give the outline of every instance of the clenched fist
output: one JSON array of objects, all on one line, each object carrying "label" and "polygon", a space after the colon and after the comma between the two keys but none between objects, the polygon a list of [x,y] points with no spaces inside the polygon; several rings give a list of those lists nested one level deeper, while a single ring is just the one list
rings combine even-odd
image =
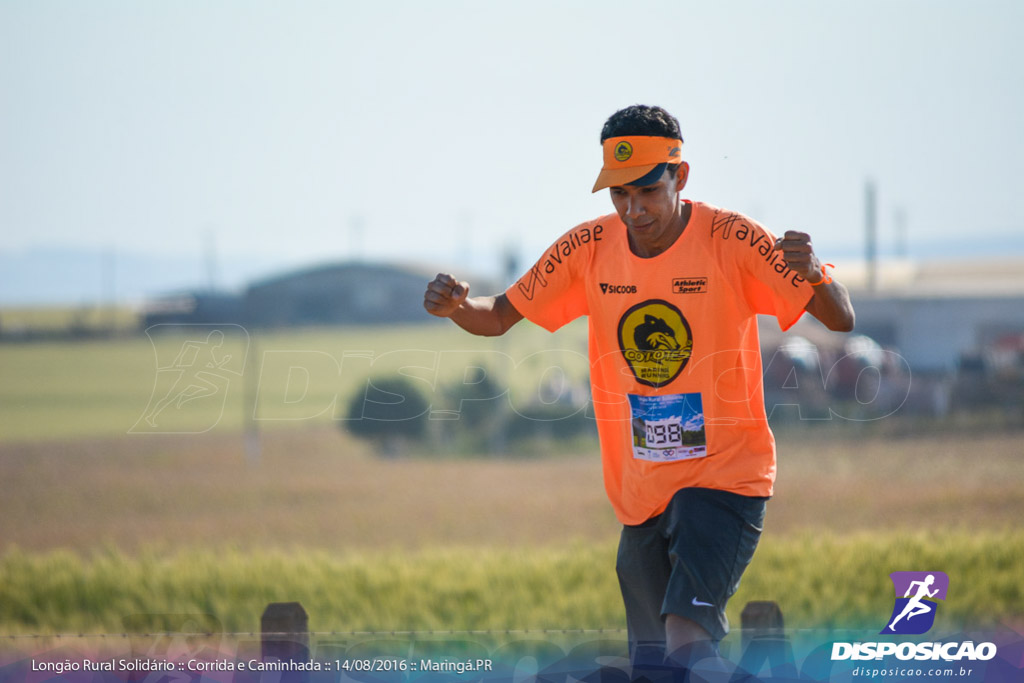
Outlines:
[{"label": "clenched fist", "polygon": [[810,237],[807,233],[789,230],[782,237],[778,238],[774,246],[775,251],[782,251],[785,262],[789,268],[812,284],[817,284],[823,280],[824,274],[821,263],[814,252]]},{"label": "clenched fist", "polygon": [[461,305],[467,299],[469,292],[469,284],[465,282],[459,282],[452,275],[443,273],[438,275],[428,285],[424,297],[424,307],[430,314],[440,317],[450,317]]}]

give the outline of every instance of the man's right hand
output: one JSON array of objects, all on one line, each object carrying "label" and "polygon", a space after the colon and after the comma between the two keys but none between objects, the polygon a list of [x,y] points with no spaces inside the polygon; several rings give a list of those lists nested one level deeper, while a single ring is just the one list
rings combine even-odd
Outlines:
[{"label": "man's right hand", "polygon": [[450,274],[443,273],[438,275],[428,285],[424,297],[424,307],[430,314],[440,317],[451,317],[467,298],[469,293],[469,284],[465,282],[459,282]]}]

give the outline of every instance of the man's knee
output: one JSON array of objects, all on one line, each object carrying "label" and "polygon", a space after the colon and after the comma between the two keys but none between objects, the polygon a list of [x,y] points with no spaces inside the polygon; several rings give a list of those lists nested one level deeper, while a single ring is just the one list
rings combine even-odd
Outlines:
[{"label": "man's knee", "polygon": [[617,557],[615,567],[618,578],[620,582],[630,583],[638,576],[642,575],[643,567],[641,567],[636,557],[626,553],[620,552]]}]

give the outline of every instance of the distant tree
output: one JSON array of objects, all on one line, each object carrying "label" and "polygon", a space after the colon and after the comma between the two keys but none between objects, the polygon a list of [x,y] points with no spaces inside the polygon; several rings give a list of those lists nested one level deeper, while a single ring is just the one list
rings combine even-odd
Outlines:
[{"label": "distant tree", "polygon": [[430,406],[429,402],[411,379],[398,375],[368,379],[364,390],[357,392],[350,401],[343,427],[355,436],[373,441],[380,452],[386,455],[396,455],[411,441],[421,439],[426,435]]},{"label": "distant tree", "polygon": [[372,377],[349,401],[341,428],[357,437],[371,442],[381,455],[442,453],[464,455],[507,455],[512,447],[523,449],[522,442],[539,441],[554,443],[574,438],[594,431],[594,421],[586,415],[585,406],[563,401],[555,403],[534,402],[512,408],[508,396],[491,374],[482,370],[457,381],[440,385],[428,396],[423,384],[402,375]]}]

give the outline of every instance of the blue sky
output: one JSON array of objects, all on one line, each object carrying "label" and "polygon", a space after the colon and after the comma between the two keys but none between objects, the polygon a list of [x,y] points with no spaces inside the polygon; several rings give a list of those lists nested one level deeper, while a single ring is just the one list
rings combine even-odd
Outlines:
[{"label": "blue sky", "polygon": [[[195,272],[178,272],[182,287],[199,284],[204,254],[216,252],[223,285],[270,270],[355,257],[418,262],[436,270],[495,272],[506,249],[526,264],[558,235],[579,222],[612,211],[606,193],[589,193],[600,163],[599,128],[610,112],[636,102],[662,104],[680,118],[692,174],[687,196],[748,213],[777,232],[793,227],[811,232],[819,251],[841,260],[862,254],[864,183],[877,183],[882,252],[892,254],[902,242],[912,257],[964,254],[997,257],[1016,247],[1024,231],[1024,210],[1017,198],[1024,181],[1024,52],[1020,39],[1024,2],[736,2],[533,2],[150,2],[2,0],[0,8],[0,259],[12,272],[21,258],[55,248],[117,254],[119,264],[136,257],[196,264]],[[36,267],[0,289],[0,302],[31,297],[32,279],[60,276]]]}]

